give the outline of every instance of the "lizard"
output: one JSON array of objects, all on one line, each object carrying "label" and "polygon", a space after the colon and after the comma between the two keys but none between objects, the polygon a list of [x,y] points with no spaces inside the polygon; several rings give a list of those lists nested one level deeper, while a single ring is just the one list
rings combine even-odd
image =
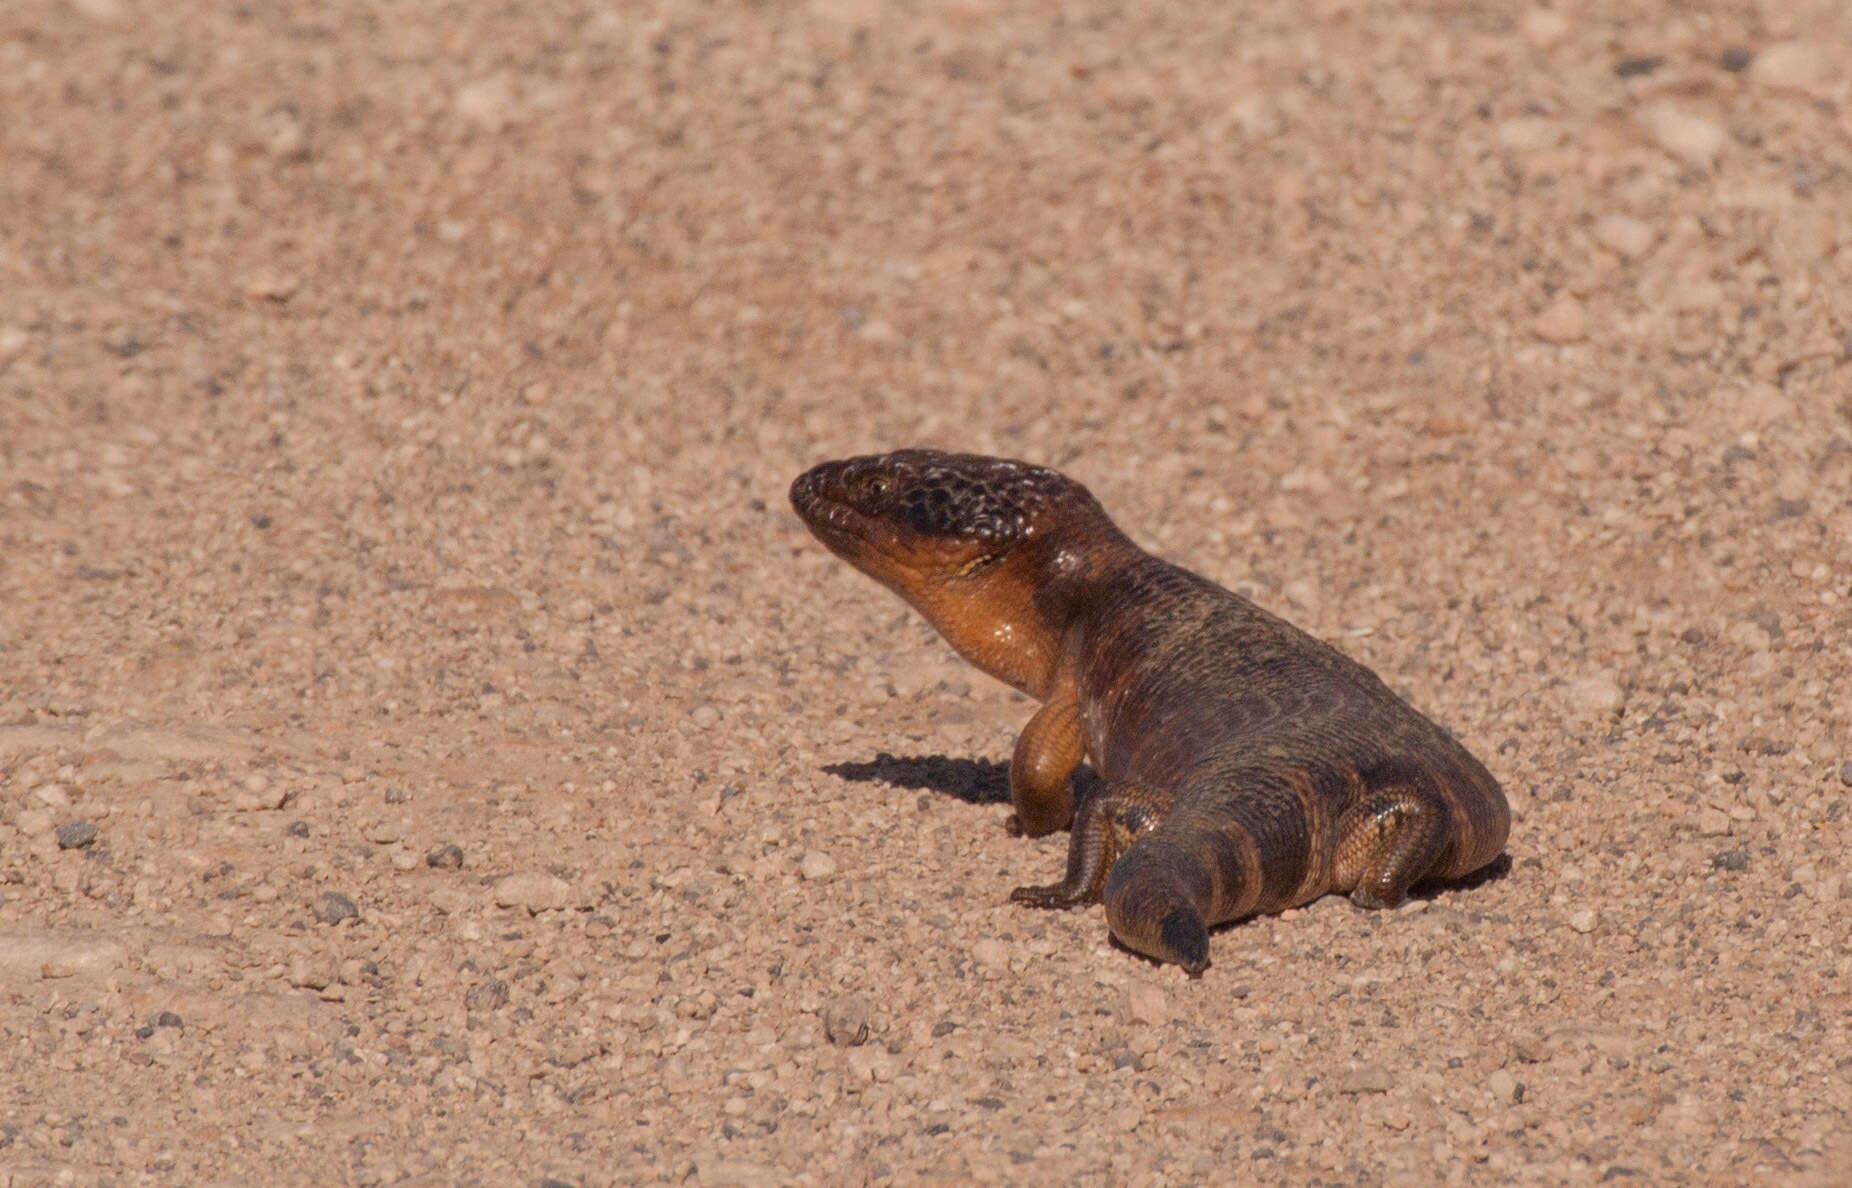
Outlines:
[{"label": "lizard", "polygon": [[[789,499],[805,525],[829,550],[903,597],[970,663],[1042,703],[1019,734],[1010,766],[1011,832],[1036,837],[1071,828],[1066,868],[1060,882],[1016,888],[1010,899],[1035,908],[1074,908],[1102,901],[1109,932],[1125,947],[1198,976],[1209,966],[1209,927],[1297,906],[1334,891],[1369,909],[1397,906],[1417,880],[1458,878],[1482,869],[1503,852],[1511,816],[1499,782],[1458,741],[1398,696],[1370,669],[1245,598],[1143,550],[1120,530],[1085,486],[1057,471],[1015,460],[918,448],[820,463],[793,481]],[[1084,760],[1093,763],[1100,789],[1076,805],[1072,777]]]}]

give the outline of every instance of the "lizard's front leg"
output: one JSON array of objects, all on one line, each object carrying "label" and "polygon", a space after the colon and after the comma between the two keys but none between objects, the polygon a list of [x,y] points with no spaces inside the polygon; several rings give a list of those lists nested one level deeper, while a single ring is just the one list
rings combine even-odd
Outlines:
[{"label": "lizard's front leg", "polygon": [[1069,826],[1074,816],[1074,798],[1070,779],[1086,755],[1078,699],[1071,687],[1061,686],[1025,725],[1016,743],[1010,769],[1011,797],[1015,812],[1008,824],[1011,832],[1035,838]]}]

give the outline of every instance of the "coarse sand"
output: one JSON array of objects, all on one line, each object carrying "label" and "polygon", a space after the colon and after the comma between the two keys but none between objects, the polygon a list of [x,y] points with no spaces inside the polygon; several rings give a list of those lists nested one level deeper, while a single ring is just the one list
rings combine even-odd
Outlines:
[{"label": "coarse sand", "polygon": [[[533,0],[523,4],[10,0],[0,5],[0,1184],[1848,1184],[1852,1162],[1852,9],[1840,0],[1498,3]],[[1200,981],[1111,947],[1098,910],[1040,914],[1005,902],[1010,888],[1057,877],[1067,841],[1007,836],[1005,761],[1031,703],[962,664],[913,613],[810,541],[783,498],[791,477],[818,460],[916,443],[1030,458],[1084,480],[1134,538],[1336,642],[1462,738],[1506,784],[1516,815],[1503,873],[1373,914],[1336,899],[1219,930]]]}]

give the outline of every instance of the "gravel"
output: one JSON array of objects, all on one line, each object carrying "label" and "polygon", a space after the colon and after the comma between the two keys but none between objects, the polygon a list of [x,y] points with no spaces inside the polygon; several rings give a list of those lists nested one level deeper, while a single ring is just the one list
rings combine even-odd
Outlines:
[{"label": "gravel", "polygon": [[[1845,1183],[1852,697],[1851,311],[1852,63],[1837,6],[1348,5],[889,6],[854,0],[802,4],[178,5],[153,24],[122,0],[0,6],[0,538],[0,1180],[27,1183]],[[1334,899],[1224,929],[1198,981],[1113,946],[1098,909],[1037,913],[1007,903],[1010,888],[1059,878],[1067,839],[1008,836],[1006,761],[1031,704],[967,667],[904,606],[824,553],[787,511],[787,483],[817,459],[914,443],[1023,455],[1079,476],[1132,536],[1333,640],[1459,734],[1509,787],[1516,817],[1505,868],[1373,914]]]}]

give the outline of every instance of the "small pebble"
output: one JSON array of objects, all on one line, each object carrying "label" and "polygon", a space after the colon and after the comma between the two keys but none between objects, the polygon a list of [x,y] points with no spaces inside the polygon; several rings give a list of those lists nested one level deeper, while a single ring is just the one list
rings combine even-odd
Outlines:
[{"label": "small pebble", "polygon": [[1747,67],[1747,77],[1755,83],[1772,89],[1793,91],[1814,99],[1830,101],[1839,78],[1839,72],[1823,44],[1811,41],[1791,40],[1771,45],[1761,51]]},{"label": "small pebble", "polygon": [[1519,117],[1501,122],[1494,133],[1502,147],[1518,152],[1539,152],[1555,147],[1566,138],[1566,131],[1555,121],[1542,117]]},{"label": "small pebble", "polygon": [[1010,953],[1008,946],[994,938],[986,937],[975,942],[971,948],[971,957],[978,967],[993,972],[1002,972],[1008,969]]},{"label": "small pebble", "polygon": [[571,885],[557,876],[538,872],[523,872],[506,876],[495,883],[493,890],[493,900],[498,906],[526,908],[531,914],[549,910],[563,910],[574,906],[577,898]]},{"label": "small pebble", "polygon": [[465,1005],[471,1011],[484,1011],[493,1010],[506,1005],[510,997],[508,982],[502,979],[489,979],[477,984],[465,994]]},{"label": "small pebble", "polygon": [[464,865],[465,857],[461,848],[453,843],[445,843],[427,852],[424,859],[426,865],[434,869],[454,870],[459,869]]},{"label": "small pebble", "polygon": [[1395,1079],[1389,1069],[1380,1065],[1369,1064],[1339,1075],[1335,1087],[1338,1093],[1351,1095],[1387,1093],[1394,1087]]},{"label": "small pebble", "polygon": [[835,861],[828,854],[818,851],[808,851],[802,857],[799,864],[799,871],[804,879],[813,881],[827,879],[835,873],[837,868]]},{"label": "small pebble", "polygon": [[1584,711],[1598,715],[1610,715],[1619,711],[1624,703],[1624,694],[1614,676],[1608,672],[1579,678],[1568,685],[1568,694],[1573,704]]},{"label": "small pebble", "polygon": [[61,849],[69,850],[88,847],[96,840],[99,830],[95,823],[87,821],[75,821],[59,825],[56,830],[57,843]]},{"label": "small pebble", "polygon": [[464,85],[456,92],[453,102],[454,109],[460,117],[488,131],[500,132],[517,119],[517,101],[511,81],[503,75],[496,75]]},{"label": "small pebble", "polygon": [[1525,1087],[1508,1069],[1500,1068],[1489,1075],[1486,1080],[1486,1086],[1496,1100],[1503,1102],[1514,1102],[1521,1101],[1524,1095]]},{"label": "small pebble", "polygon": [[1848,787],[1852,787],[1852,761],[1846,761],[1841,764],[1838,773],[1838,777],[1842,785]]},{"label": "small pebble", "polygon": [[1533,329],[1537,336],[1547,342],[1563,345],[1580,341],[1586,337],[1586,317],[1582,304],[1568,293],[1558,295],[1537,317],[1533,323]]},{"label": "small pebble", "polygon": [[1579,933],[1586,934],[1593,931],[1597,923],[1597,913],[1590,909],[1583,909],[1574,913],[1568,920],[1570,928]]},{"label": "small pebble", "polygon": [[1153,1026],[1162,1024],[1169,1018],[1165,993],[1160,987],[1147,983],[1136,983],[1128,990],[1128,1013],[1132,1021]]},{"label": "small pebble", "polygon": [[694,708],[690,713],[690,718],[697,727],[704,729],[710,728],[719,722],[721,718],[721,713],[714,705],[704,703]]},{"label": "small pebble", "polygon": [[866,1042],[870,1034],[870,1014],[867,1004],[859,998],[852,996],[840,996],[825,1006],[822,1017],[826,1038],[834,1045],[841,1047],[857,1046]]},{"label": "small pebble", "polygon": [[379,845],[390,845],[398,843],[404,836],[405,828],[402,823],[390,822],[382,822],[370,827],[366,832],[367,840]]},{"label": "small pebble", "polygon": [[287,790],[275,784],[263,773],[254,773],[246,777],[231,798],[231,806],[234,811],[245,812],[273,810],[281,808],[287,799]]},{"label": "small pebble", "polygon": [[1638,119],[1647,134],[1658,147],[1687,164],[1696,168],[1709,169],[1714,166],[1727,141],[1727,133],[1715,122],[1686,110],[1666,100],[1649,105],[1639,113]]},{"label": "small pebble", "polygon": [[1534,7],[1525,12],[1520,21],[1520,30],[1527,41],[1536,49],[1541,51],[1551,49],[1569,34],[1569,20],[1560,12],[1554,8]]},{"label": "small pebble", "polygon": [[354,900],[343,894],[336,892],[326,892],[311,905],[312,912],[319,921],[326,924],[336,924],[346,920],[357,919],[360,914],[358,907]]},{"label": "small pebble", "polygon": [[33,789],[33,798],[48,808],[68,808],[72,802],[68,793],[62,785],[55,783],[46,783]]},{"label": "small pebble", "polygon": [[1657,237],[1653,226],[1642,219],[1619,213],[1602,216],[1593,227],[1594,238],[1601,246],[1625,259],[1632,259],[1645,255],[1652,247]]}]

